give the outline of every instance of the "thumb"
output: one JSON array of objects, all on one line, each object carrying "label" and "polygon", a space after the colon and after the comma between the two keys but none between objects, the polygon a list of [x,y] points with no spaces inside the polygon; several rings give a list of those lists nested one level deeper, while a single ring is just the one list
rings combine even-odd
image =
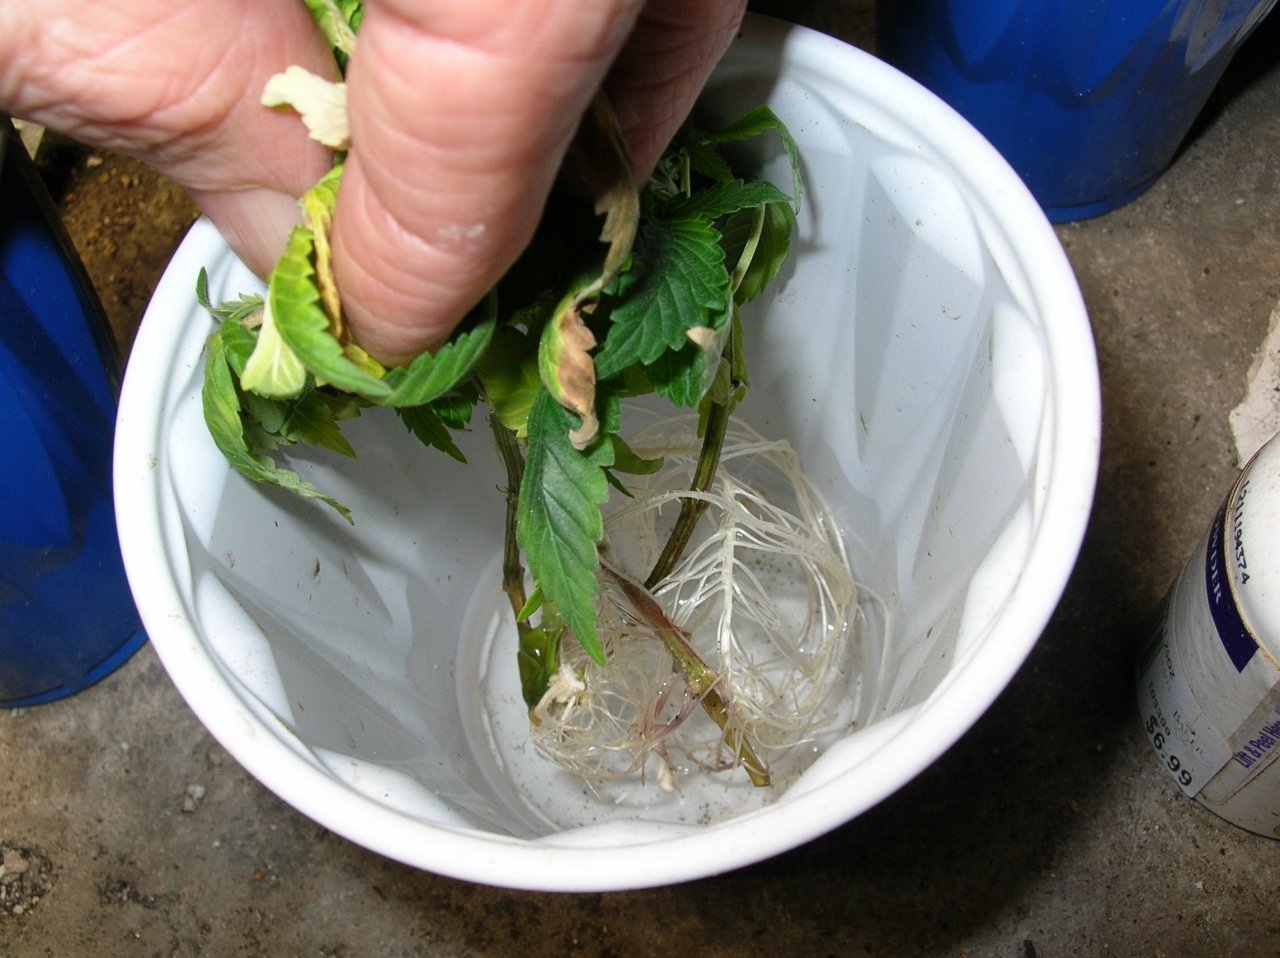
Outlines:
[{"label": "thumb", "polygon": [[358,343],[384,362],[399,364],[444,340],[462,315],[490,289],[527,245],[582,114],[633,27],[641,5],[635,0],[468,0],[369,0],[347,78],[352,143],[334,219],[335,268],[347,318]]}]

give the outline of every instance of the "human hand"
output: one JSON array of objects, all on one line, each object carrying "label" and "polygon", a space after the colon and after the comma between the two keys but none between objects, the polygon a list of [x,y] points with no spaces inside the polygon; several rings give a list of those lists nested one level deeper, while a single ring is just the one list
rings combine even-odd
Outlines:
[{"label": "human hand", "polygon": [[80,0],[41,0],[40,4],[0,3],[0,110],[27,118],[91,145],[138,158],[187,188],[248,266],[265,276],[281,253],[288,230],[299,220],[297,199],[332,164],[328,151],[310,139],[296,117],[260,106],[261,91],[271,75],[292,62],[337,78],[332,57],[299,0]]},{"label": "human hand", "polygon": [[[376,0],[366,0],[364,22],[347,77],[353,139],[334,222],[335,266],[349,323],[361,345],[383,361],[398,363],[444,340],[462,315],[496,282],[527,244],[581,116],[599,85],[605,81],[642,178],[646,176],[738,27],[746,0]],[[290,0],[42,0],[41,5],[7,4],[0,10],[0,107],[97,146],[138,157],[186,187],[248,265],[265,276],[298,215],[295,199],[325,171],[329,158],[295,118],[258,105],[268,77],[292,63],[331,76],[334,67],[301,2]]]}]

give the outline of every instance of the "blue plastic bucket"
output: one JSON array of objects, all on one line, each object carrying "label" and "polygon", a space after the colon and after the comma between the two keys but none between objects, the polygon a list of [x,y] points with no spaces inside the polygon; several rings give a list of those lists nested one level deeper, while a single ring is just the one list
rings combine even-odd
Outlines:
[{"label": "blue plastic bucket", "polygon": [[1052,221],[1068,221],[1102,214],[1140,195],[1167,168],[1241,42],[1273,6],[1276,0],[886,0],[877,4],[877,54],[949,102],[990,140],[1021,176]]},{"label": "blue plastic bucket", "polygon": [[102,311],[29,157],[8,121],[0,115],[0,460],[0,706],[28,706],[70,695],[110,674],[146,641],[126,580],[117,539],[111,484],[111,458],[119,366]]}]

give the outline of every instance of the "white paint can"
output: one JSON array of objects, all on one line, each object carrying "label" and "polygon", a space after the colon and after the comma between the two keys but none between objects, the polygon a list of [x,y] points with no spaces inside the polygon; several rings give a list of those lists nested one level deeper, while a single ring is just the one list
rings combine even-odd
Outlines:
[{"label": "white paint can", "polygon": [[1280,640],[1280,438],[1273,438],[1249,461],[1197,549],[1166,597],[1153,635],[1140,661],[1138,697],[1142,721],[1159,759],[1185,794],[1230,822],[1261,835],[1280,838]]}]

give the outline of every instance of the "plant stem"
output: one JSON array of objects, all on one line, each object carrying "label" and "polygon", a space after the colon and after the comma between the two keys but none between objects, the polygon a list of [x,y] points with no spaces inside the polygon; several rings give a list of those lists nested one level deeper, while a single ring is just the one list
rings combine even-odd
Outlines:
[{"label": "plant stem", "polygon": [[547,608],[543,609],[541,626],[533,627],[528,620],[528,599],[516,531],[517,527],[519,494],[524,472],[524,456],[514,433],[502,424],[495,415],[490,415],[490,425],[507,474],[503,564],[503,589],[511,606],[518,636],[517,663],[523,697],[530,710],[534,709],[548,690],[552,677],[559,668],[559,651],[563,628]]},{"label": "plant stem", "polygon": [[[725,733],[725,740],[734,750],[754,786],[770,785],[770,774],[741,729],[729,727],[730,705],[717,688],[720,678],[688,642],[684,634],[667,616],[650,592],[672,572],[687,547],[698,522],[707,510],[708,502],[705,498],[688,497],[682,499],[680,513],[660,555],[642,586],[605,567],[639,611],[659,634],[706,712]],[[690,491],[708,492],[718,470],[734,396],[742,384],[735,368],[735,338],[732,329],[721,357],[730,364],[731,374],[724,401],[709,401],[702,445],[690,485]]]},{"label": "plant stem", "polygon": [[723,732],[725,742],[732,750],[754,786],[765,787],[771,784],[770,774],[741,728],[731,724],[732,714],[730,703],[719,692],[720,677],[688,642],[682,630],[670,620],[662,608],[646,588],[604,563],[604,570],[622,590],[638,614],[656,631],[681,670],[690,689],[706,712]]},{"label": "plant stem", "polygon": [[[671,573],[690,541],[693,531],[709,504],[706,499],[689,497],[681,499],[681,508],[673,528],[662,551],[644,583],[646,589],[652,590]],[[730,416],[729,402],[710,402],[699,458],[690,485],[690,491],[707,492],[713,483],[718,467]],[[732,335],[726,347],[726,356],[732,348]],[[730,395],[735,384],[730,384]]]},{"label": "plant stem", "polygon": [[516,619],[518,628],[526,631],[529,625],[520,618],[527,601],[524,583],[524,573],[516,536],[519,493],[523,477],[524,459],[515,435],[499,421],[496,415],[490,414],[489,421],[498,450],[507,474],[506,505],[504,530],[503,587]]}]

